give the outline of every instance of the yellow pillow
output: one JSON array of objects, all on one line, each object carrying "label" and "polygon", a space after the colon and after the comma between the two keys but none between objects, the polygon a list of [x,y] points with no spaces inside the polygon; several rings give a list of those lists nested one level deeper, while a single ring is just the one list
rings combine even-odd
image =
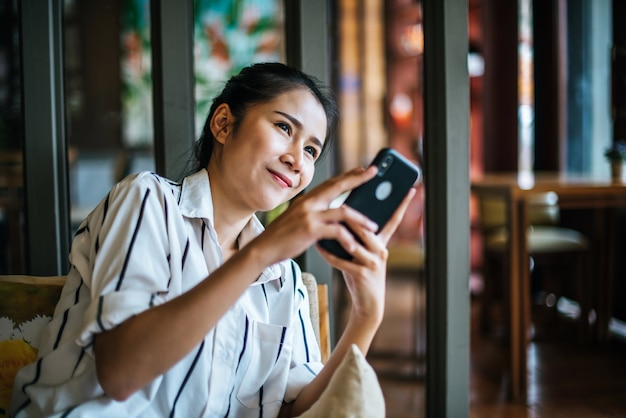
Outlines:
[{"label": "yellow pillow", "polygon": [[328,386],[317,401],[310,409],[300,416],[300,418],[378,418],[385,417],[385,403],[383,394],[375,371],[367,361],[355,344],[347,353],[330,381]]}]

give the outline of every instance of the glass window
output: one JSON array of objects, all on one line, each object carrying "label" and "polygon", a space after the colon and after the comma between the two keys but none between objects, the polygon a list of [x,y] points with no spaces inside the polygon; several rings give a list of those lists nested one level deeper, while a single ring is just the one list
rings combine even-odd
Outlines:
[{"label": "glass window", "polygon": [[151,55],[150,44],[150,2],[146,0],[131,0],[100,2],[84,0],[67,0],[64,7],[64,22],[65,84],[70,182],[71,223],[74,230],[87,214],[106,194],[111,187],[129,173],[155,169],[153,146]]},{"label": "glass window", "polygon": [[[150,0],[122,0],[103,2],[94,2],[86,0],[66,0],[64,12],[66,110],[67,114],[70,171],[71,227],[76,227],[116,182],[128,174],[144,170],[155,170],[154,154],[153,103],[150,26]],[[266,61],[284,61],[284,38],[282,1],[237,0],[205,1],[198,0],[194,4],[194,58],[196,110],[196,132],[200,132],[214,96],[220,91],[226,78],[253,62]]]},{"label": "glass window", "polygon": [[285,62],[284,35],[284,19],[283,2],[278,0],[269,1],[265,0],[195,0],[194,40],[196,113],[196,132],[201,132],[214,96],[220,92],[225,81],[232,75],[239,72],[242,68],[255,62],[274,61]]}]

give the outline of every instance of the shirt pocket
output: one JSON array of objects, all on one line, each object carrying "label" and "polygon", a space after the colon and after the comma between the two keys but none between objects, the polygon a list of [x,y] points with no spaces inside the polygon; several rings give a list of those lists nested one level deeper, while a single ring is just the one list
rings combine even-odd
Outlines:
[{"label": "shirt pocket", "polygon": [[261,405],[273,402],[282,402],[286,388],[289,371],[289,362],[291,349],[289,328],[283,326],[253,321],[248,341],[249,360],[237,394],[238,400],[248,408],[257,408]]}]

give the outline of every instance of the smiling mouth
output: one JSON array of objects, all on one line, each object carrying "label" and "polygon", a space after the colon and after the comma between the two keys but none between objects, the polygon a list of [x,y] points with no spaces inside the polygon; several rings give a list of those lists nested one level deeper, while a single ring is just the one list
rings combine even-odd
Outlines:
[{"label": "smiling mouth", "polygon": [[292,187],[292,183],[290,179],[284,176],[279,173],[272,171],[274,170],[269,170],[270,173],[274,178],[279,185],[284,188],[290,188]]}]

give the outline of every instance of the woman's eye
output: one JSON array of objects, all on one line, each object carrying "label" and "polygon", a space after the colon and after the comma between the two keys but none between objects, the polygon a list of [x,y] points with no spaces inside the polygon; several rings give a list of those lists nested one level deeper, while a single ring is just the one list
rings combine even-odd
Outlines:
[{"label": "woman's eye", "polygon": [[318,150],[314,147],[310,146],[306,146],[308,147],[305,147],[305,152],[309,153],[314,159],[317,158],[318,154]]},{"label": "woman's eye", "polygon": [[289,125],[285,123],[281,122],[278,122],[276,125],[282,130],[288,134],[292,133],[291,132],[291,129]]}]

